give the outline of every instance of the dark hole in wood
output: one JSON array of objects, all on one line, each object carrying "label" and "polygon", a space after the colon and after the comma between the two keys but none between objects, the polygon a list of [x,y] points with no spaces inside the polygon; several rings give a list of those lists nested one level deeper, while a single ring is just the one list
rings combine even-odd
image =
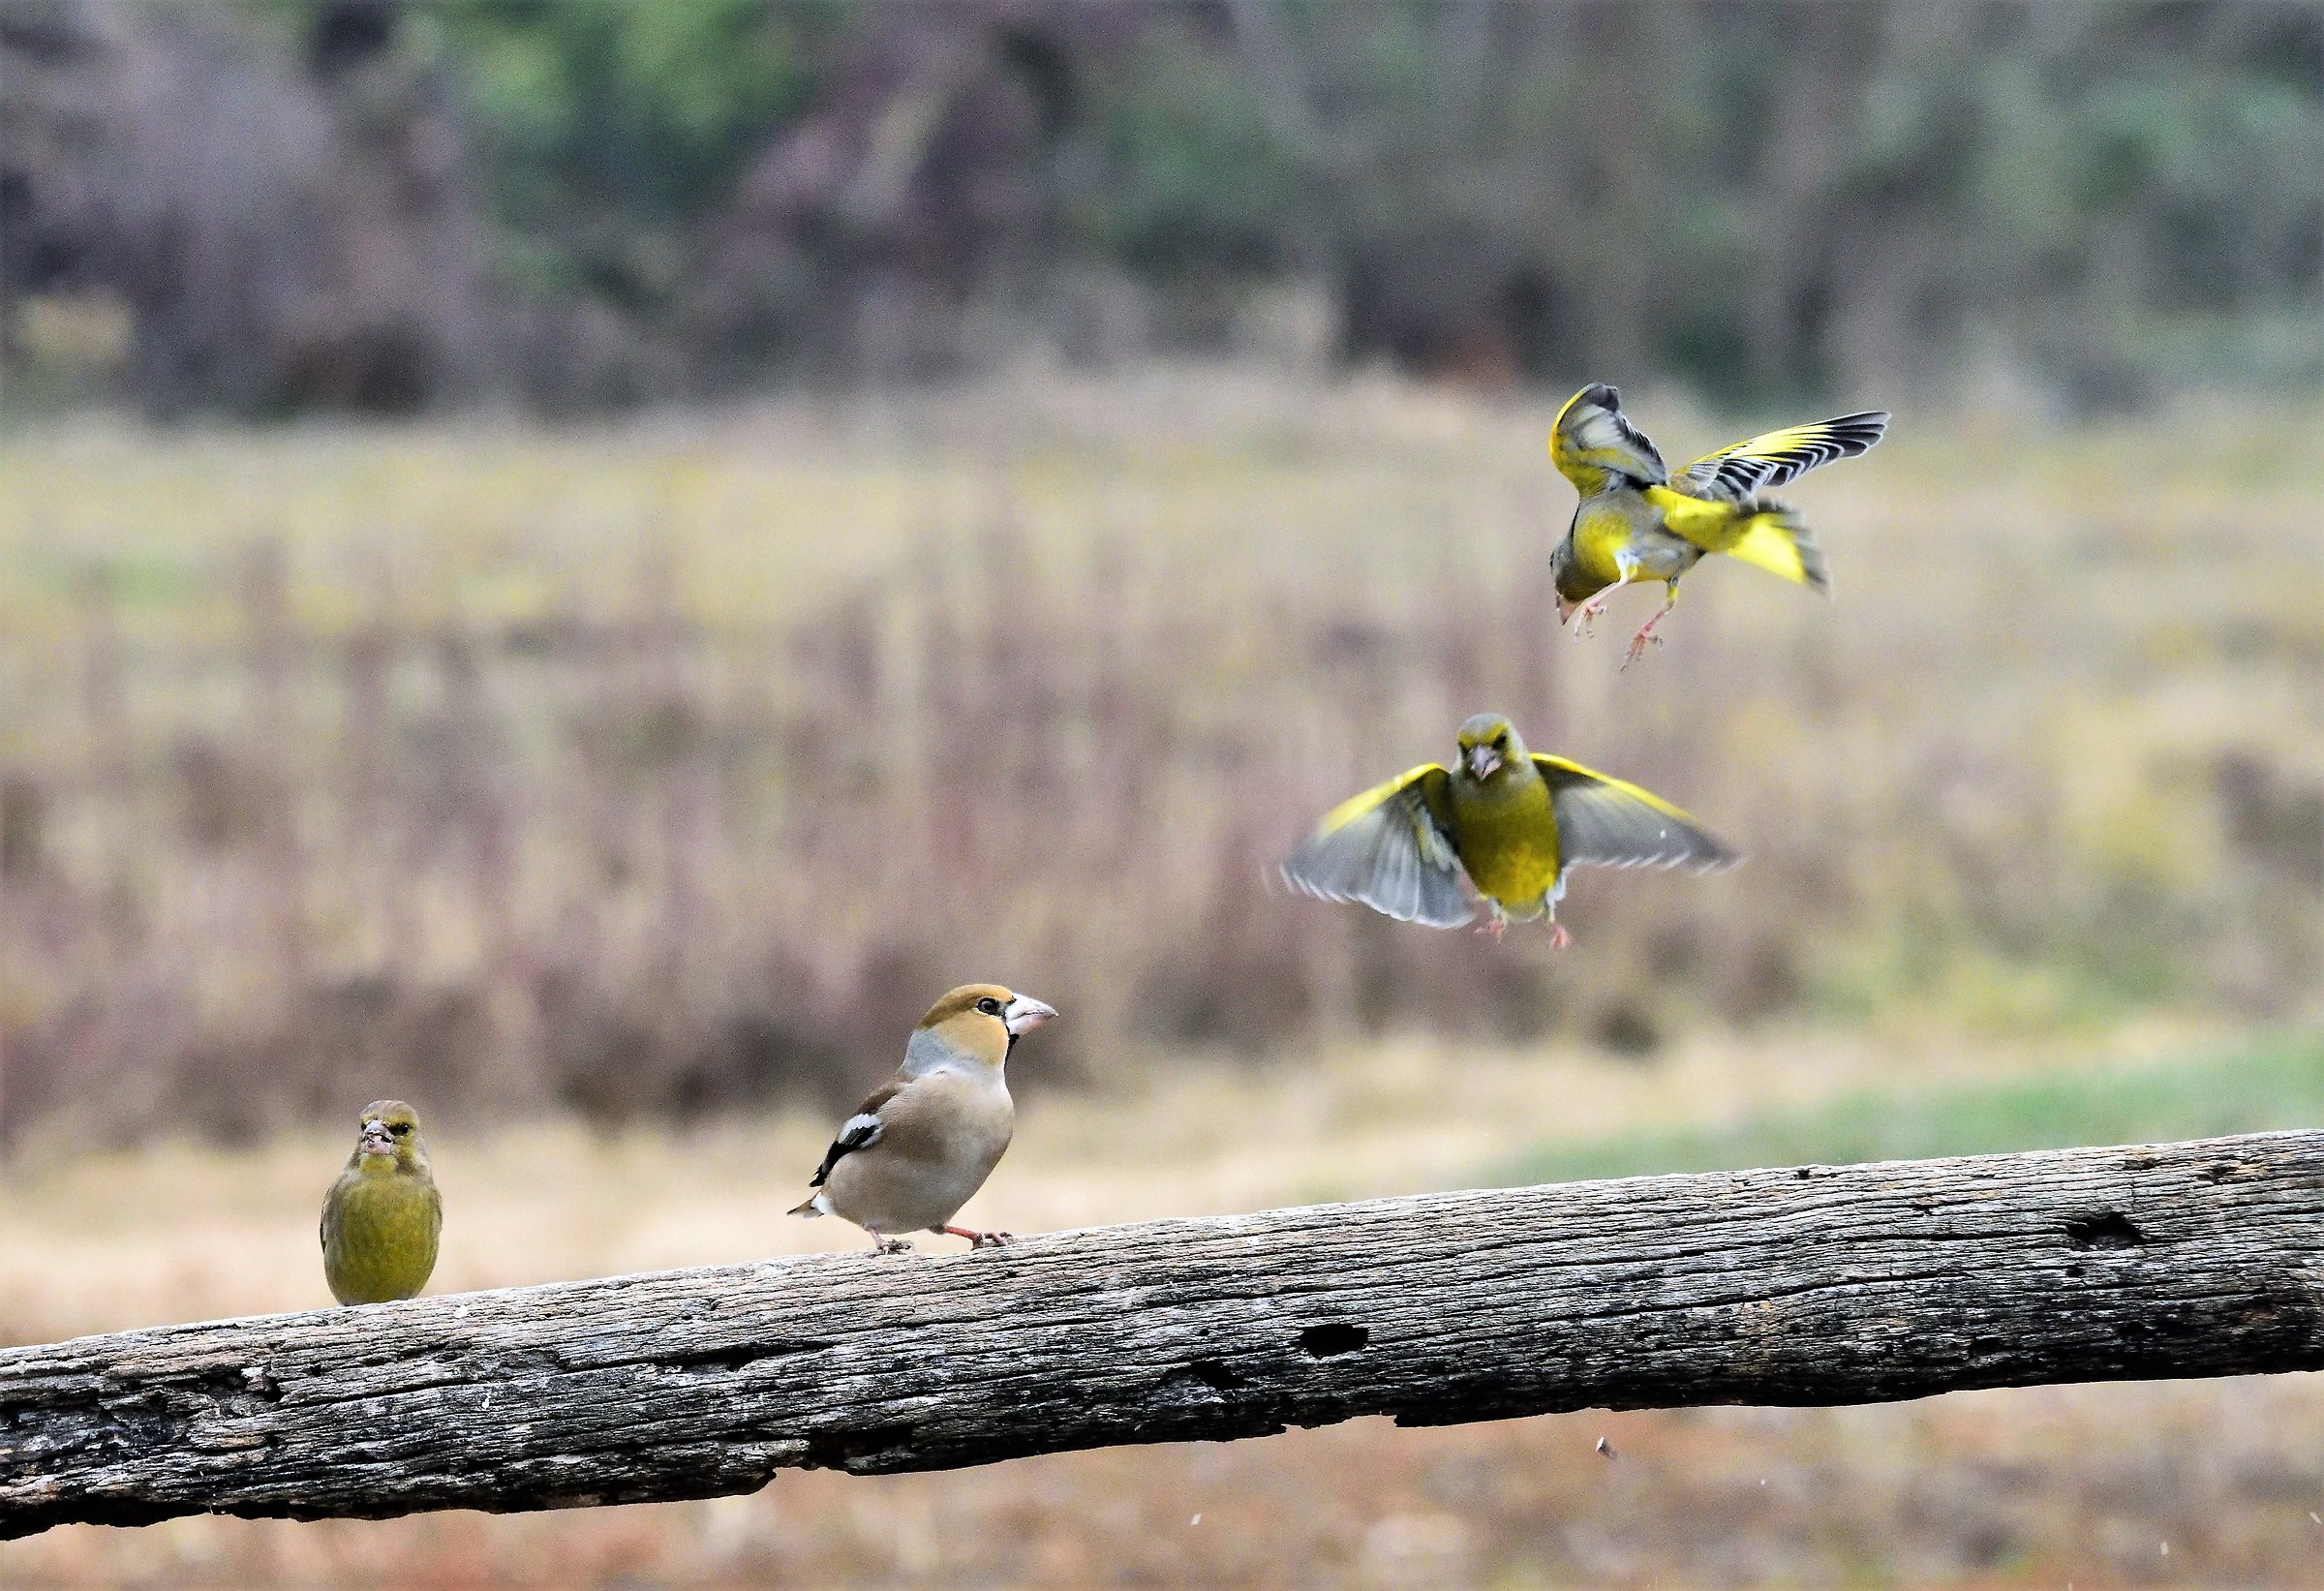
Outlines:
[{"label": "dark hole in wood", "polygon": [[1361,1350],[1368,1345],[1369,1329],[1359,1326],[1335,1323],[1310,1328],[1300,1332],[1298,1340],[1300,1348],[1314,1358],[1329,1358]]},{"label": "dark hole in wood", "polygon": [[1225,1392],[1242,1385],[1240,1377],[1222,1362],[1215,1360],[1196,1360],[1172,1374],[1176,1377],[1192,1379],[1216,1392]]},{"label": "dark hole in wood", "polygon": [[847,1430],[833,1430],[810,1433],[802,1468],[844,1468],[852,1461],[908,1445],[916,1434],[916,1426],[910,1423],[899,1423]]},{"label": "dark hole in wood", "polygon": [[2144,1235],[2127,1217],[2119,1212],[2108,1211],[2094,1215],[2070,1219],[2065,1224],[2065,1234],[2070,1244],[2078,1249],[2137,1247],[2146,1241]]}]

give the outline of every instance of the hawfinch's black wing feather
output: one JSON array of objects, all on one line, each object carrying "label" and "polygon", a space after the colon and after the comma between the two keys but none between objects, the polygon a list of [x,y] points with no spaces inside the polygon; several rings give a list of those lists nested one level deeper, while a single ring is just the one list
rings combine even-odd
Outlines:
[{"label": "hawfinch's black wing feather", "polygon": [[810,1180],[810,1187],[823,1187],[834,1166],[847,1154],[868,1148],[877,1142],[885,1131],[885,1124],[879,1113],[901,1088],[902,1082],[891,1082],[872,1093],[841,1126]]},{"label": "hawfinch's black wing feather", "polygon": [[1561,758],[1535,753],[1533,759],[1550,785],[1562,867],[1596,865],[1619,867],[1687,867],[1696,871],[1710,871],[1733,865],[1741,857],[1687,812],[1640,787]]},{"label": "hawfinch's black wing feather", "polygon": [[1361,903],[1392,918],[1437,927],[1458,927],[1475,916],[1461,889],[1462,870],[1451,839],[1437,815],[1446,809],[1448,773],[1442,766],[1427,763],[1343,803],[1325,816],[1314,833],[1281,865],[1282,877],[1291,889],[1326,901]]}]

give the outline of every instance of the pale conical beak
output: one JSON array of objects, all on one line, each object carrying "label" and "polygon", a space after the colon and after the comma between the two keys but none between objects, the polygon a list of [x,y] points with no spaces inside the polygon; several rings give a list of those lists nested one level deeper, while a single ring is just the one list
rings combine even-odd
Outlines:
[{"label": "pale conical beak", "polygon": [[366,1154],[389,1154],[393,1152],[393,1140],[384,1122],[376,1118],[363,1123],[359,1139],[359,1150]]},{"label": "pale conical beak", "polygon": [[1004,1009],[1003,1018],[1006,1028],[1013,1037],[1055,1018],[1058,1014],[1054,1008],[1041,1000],[1019,994]]},{"label": "pale conical beak", "polygon": [[1556,599],[1556,604],[1559,622],[1562,627],[1566,625],[1580,604],[1559,596]]},{"label": "pale conical beak", "polygon": [[1471,776],[1480,780],[1484,780],[1500,767],[1502,760],[1499,752],[1489,746],[1481,744],[1470,748],[1467,753],[1467,760]]}]

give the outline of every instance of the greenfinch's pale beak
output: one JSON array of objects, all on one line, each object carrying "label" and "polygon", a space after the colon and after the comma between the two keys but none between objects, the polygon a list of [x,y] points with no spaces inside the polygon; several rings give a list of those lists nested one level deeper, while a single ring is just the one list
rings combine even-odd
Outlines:
[{"label": "greenfinch's pale beak", "polygon": [[1567,599],[1561,595],[1556,597],[1556,606],[1561,627],[1565,626],[1570,620],[1574,612],[1579,607],[1580,603]]},{"label": "greenfinch's pale beak", "polygon": [[359,1151],[366,1155],[391,1155],[394,1151],[393,1140],[384,1121],[375,1118],[363,1123],[359,1139]]},{"label": "greenfinch's pale beak", "polygon": [[1480,743],[1469,748],[1466,752],[1466,759],[1471,776],[1481,781],[1500,768],[1503,759],[1499,751],[1489,745]]}]

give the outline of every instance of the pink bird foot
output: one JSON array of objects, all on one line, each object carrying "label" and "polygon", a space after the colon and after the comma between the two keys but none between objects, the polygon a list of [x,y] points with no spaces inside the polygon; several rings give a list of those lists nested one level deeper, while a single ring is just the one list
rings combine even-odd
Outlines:
[{"label": "pink bird foot", "polygon": [[1556,950],[1563,950],[1569,947],[1572,942],[1572,937],[1564,925],[1552,921],[1551,926],[1551,949]]},{"label": "pink bird foot", "polygon": [[1013,1235],[998,1231],[979,1231],[952,1225],[944,1225],[933,1229],[942,1234],[960,1237],[969,1240],[973,1248],[1003,1247],[1014,1241]]}]

